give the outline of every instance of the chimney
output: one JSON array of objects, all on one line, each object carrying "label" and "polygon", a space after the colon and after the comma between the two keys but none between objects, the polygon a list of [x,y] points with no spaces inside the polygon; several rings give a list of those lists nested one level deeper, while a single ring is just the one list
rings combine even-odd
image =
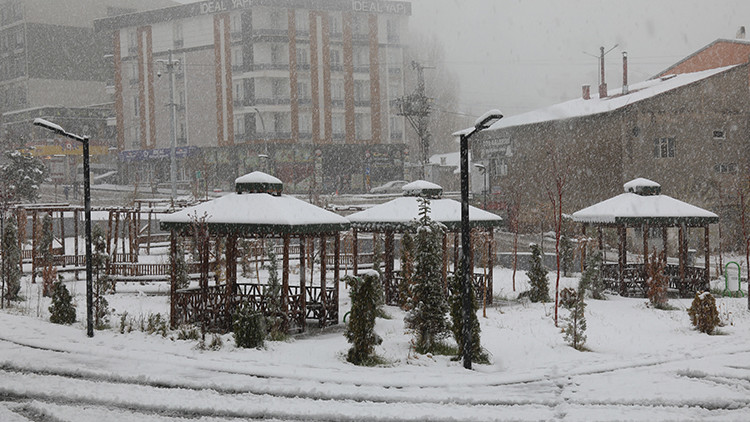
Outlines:
[{"label": "chimney", "polygon": [[746,37],[746,31],[744,26],[740,26],[736,34],[736,39],[745,39]]},{"label": "chimney", "polygon": [[582,86],[582,98],[585,100],[589,100],[590,98],[590,85],[587,84]]},{"label": "chimney", "polygon": [[607,86],[605,81],[604,60],[604,47],[600,47],[600,74],[599,97],[602,98],[607,97]]},{"label": "chimney", "polygon": [[623,58],[623,77],[622,94],[624,95],[628,94],[629,90],[628,83],[628,71],[627,52],[623,52],[622,54]]}]

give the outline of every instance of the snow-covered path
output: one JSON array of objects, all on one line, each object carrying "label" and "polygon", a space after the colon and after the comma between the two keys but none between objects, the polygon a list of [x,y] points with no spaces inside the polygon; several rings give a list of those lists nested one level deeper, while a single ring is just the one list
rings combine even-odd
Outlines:
[{"label": "snow-covered path", "polygon": [[194,342],[174,340],[137,332],[98,331],[93,339],[86,338],[79,323],[71,327],[53,325],[33,317],[0,312],[0,420],[65,421],[137,420],[142,421],[169,421],[185,419],[207,421],[262,419],[266,420],[417,421],[565,420],[570,421],[609,420],[750,420],[750,345],[743,300],[723,299],[720,303],[726,314],[733,314],[733,325],[722,328],[724,335],[708,336],[693,332],[685,323],[684,310],[658,311],[645,307],[643,299],[614,298],[608,301],[591,301],[588,307],[590,352],[580,353],[566,346],[549,319],[545,306],[514,304],[488,309],[488,319],[482,319],[484,345],[493,355],[493,365],[478,365],[470,372],[444,357],[415,356],[408,352],[408,336],[404,335],[400,311],[390,307],[394,319],[378,321],[377,331],[385,338],[379,353],[393,363],[390,367],[360,368],[345,363],[341,356],[347,347],[340,327],[285,343],[270,342],[267,350],[244,350],[231,347],[231,336],[225,336],[222,351],[196,351]]}]

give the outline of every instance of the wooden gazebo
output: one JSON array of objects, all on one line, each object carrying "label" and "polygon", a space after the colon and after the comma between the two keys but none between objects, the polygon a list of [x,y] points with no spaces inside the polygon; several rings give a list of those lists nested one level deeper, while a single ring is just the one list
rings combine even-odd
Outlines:
[{"label": "wooden gazebo", "polygon": [[[454,233],[454,263],[458,261],[458,250],[461,219],[461,203],[451,199],[442,198],[443,187],[430,182],[419,180],[403,186],[404,196],[348,216],[354,233],[353,270],[356,275],[358,271],[358,232],[383,233],[385,241],[384,254],[384,288],[386,296],[386,303],[393,305],[397,302],[397,286],[395,282],[397,275],[394,269],[395,234],[414,229],[415,221],[419,219],[419,197],[425,197],[430,200],[430,216],[432,220],[439,222],[446,226],[447,231],[443,239],[443,279],[447,286],[447,281],[449,253],[448,248],[448,233]],[[470,224],[472,228],[484,229],[491,240],[494,228],[502,224],[502,218],[489,212],[470,206],[469,211]],[[483,274],[472,274],[478,299],[482,297],[482,293],[486,292],[486,303],[492,303],[492,291],[493,241],[488,241],[486,253],[489,258],[486,281]],[[473,251],[469,251],[473,262]]]},{"label": "wooden gazebo", "polygon": [[[666,264],[665,271],[669,281],[669,287],[678,290],[682,296],[700,290],[708,290],[709,286],[710,261],[709,240],[709,224],[718,223],[718,216],[712,212],[661,194],[661,186],[657,183],[641,177],[624,184],[624,193],[571,214],[573,221],[582,223],[584,236],[589,225],[597,227],[598,233],[599,249],[603,251],[602,228],[613,228],[617,230],[619,241],[617,264],[603,264],[605,281],[622,295],[637,293],[645,294],[647,275],[645,264],[648,259],[648,248],[649,230],[660,229],[663,242],[664,257],[667,258],[668,228],[678,228],[678,265]],[[688,264],[688,236],[690,228],[702,228],[704,232],[704,267],[692,266]],[[641,229],[643,236],[643,261],[638,263],[627,262],[627,228]]]},{"label": "wooden gazebo", "polygon": [[[175,258],[177,251],[176,242],[177,236],[191,236],[203,226],[212,238],[224,239],[225,273],[226,283],[209,285],[208,268],[208,247],[200,257],[202,269],[198,288],[176,290],[174,267],[172,272],[171,307],[170,324],[175,325],[199,322],[220,328],[229,328],[232,313],[238,304],[246,302],[256,310],[267,312],[263,298],[264,284],[237,282],[238,239],[247,238],[280,239],[283,245],[282,264],[282,307],[287,327],[304,331],[307,318],[319,320],[323,324],[338,324],[338,305],[340,232],[349,230],[349,222],[341,216],[282,193],[283,186],[279,179],[261,172],[253,172],[235,180],[236,192],[168,215],[161,219],[161,228],[171,232],[171,255]],[[319,239],[320,271],[320,282],[318,286],[306,279],[305,250],[306,239]],[[299,241],[298,253],[300,264],[299,284],[290,284],[290,258],[293,238]],[[327,283],[326,248],[331,238],[334,246],[333,285]]]}]

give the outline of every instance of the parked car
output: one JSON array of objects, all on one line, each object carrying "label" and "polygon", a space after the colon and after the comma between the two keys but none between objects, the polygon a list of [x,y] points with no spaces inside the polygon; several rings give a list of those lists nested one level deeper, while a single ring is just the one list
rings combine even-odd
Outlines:
[{"label": "parked car", "polygon": [[394,181],[390,181],[382,185],[375,187],[370,190],[370,193],[375,194],[387,194],[402,193],[402,187],[410,182],[402,180],[396,180]]}]

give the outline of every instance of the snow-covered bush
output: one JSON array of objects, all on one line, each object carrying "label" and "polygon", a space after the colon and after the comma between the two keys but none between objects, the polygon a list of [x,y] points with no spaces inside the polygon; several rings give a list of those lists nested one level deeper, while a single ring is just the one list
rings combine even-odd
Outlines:
[{"label": "snow-covered bush", "polygon": [[527,274],[531,288],[528,294],[529,299],[533,302],[550,302],[551,300],[549,293],[549,281],[547,276],[548,272],[544,267],[542,261],[542,256],[540,247],[536,244],[531,244],[531,264],[530,269]]},{"label": "snow-covered bush", "polygon": [[48,309],[50,313],[50,322],[58,324],[71,324],[75,322],[76,318],[76,312],[74,304],[72,302],[72,298],[66,286],[59,280],[52,285],[52,303]]},{"label": "snow-covered bush", "polygon": [[374,347],[383,341],[374,331],[375,321],[378,306],[377,289],[379,274],[373,270],[364,272],[360,277],[347,277],[346,282],[350,287],[351,309],[349,322],[345,332],[346,340],[353,345],[347,353],[347,360],[356,365],[371,365],[379,362],[374,352]]},{"label": "snow-covered bush", "polygon": [[43,296],[47,297],[51,295],[51,290],[56,279],[56,273],[53,267],[53,256],[52,252],[53,244],[53,228],[52,217],[46,213],[42,220],[41,229],[36,247],[36,257],[41,268],[37,268],[43,280]]},{"label": "snow-covered bush", "polygon": [[185,257],[184,246],[182,242],[177,242],[176,252],[173,262],[173,257],[170,253],[170,264],[174,269],[176,280],[173,281],[176,289],[184,289],[189,287],[190,282],[188,272],[188,268]]},{"label": "snow-covered bush", "polygon": [[574,250],[573,243],[569,236],[565,235],[561,235],[560,242],[561,264],[564,277],[568,277],[573,266],[574,258],[575,251]]},{"label": "snow-covered bush", "polygon": [[259,348],[263,347],[266,333],[265,319],[262,313],[252,310],[249,305],[245,304],[240,306],[234,316],[233,323],[233,334],[236,346],[243,348]]},{"label": "snow-covered bush", "polygon": [[402,277],[398,287],[398,301],[401,308],[406,311],[410,310],[413,305],[413,289],[414,255],[414,240],[412,235],[407,229],[402,236],[401,241],[401,273]]},{"label": "snow-covered bush", "polygon": [[449,311],[442,281],[442,253],[441,249],[444,226],[432,220],[429,215],[429,200],[422,198],[420,202],[420,217],[418,221],[415,243],[416,253],[415,257],[414,286],[414,305],[405,319],[406,325],[415,335],[415,350],[420,353],[433,353],[450,331],[450,326],[446,316]]},{"label": "snow-covered bush", "polygon": [[[457,359],[464,358],[463,330],[464,326],[463,319],[462,271],[460,267],[454,275],[449,278],[450,290],[452,293],[449,299],[452,324],[452,332],[455,340],[458,345],[458,350]],[[481,328],[477,317],[478,305],[475,292],[473,287],[473,283],[470,283],[470,292],[471,308],[469,313],[471,342],[472,346],[471,351],[471,360],[478,363],[489,364],[489,357],[486,352],[481,346]]]},{"label": "snow-covered bush", "polygon": [[589,254],[586,260],[586,267],[579,282],[579,291],[590,291],[591,297],[598,300],[604,300],[607,298],[604,294],[604,283],[601,270],[602,260],[602,255],[600,251],[596,250]]},{"label": "snow-covered bush", "polygon": [[716,328],[720,325],[720,320],[714,296],[708,292],[696,292],[695,297],[688,311],[693,326],[700,331],[707,334],[712,334]]}]

